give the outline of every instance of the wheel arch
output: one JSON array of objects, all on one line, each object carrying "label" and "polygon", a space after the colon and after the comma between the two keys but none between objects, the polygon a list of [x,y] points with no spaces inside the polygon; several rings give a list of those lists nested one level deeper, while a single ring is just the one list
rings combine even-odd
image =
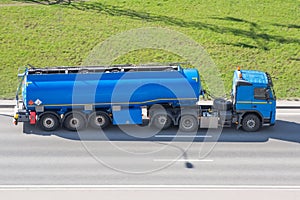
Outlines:
[{"label": "wheel arch", "polygon": [[250,111],[246,111],[242,113],[240,117],[242,118],[247,115],[250,114],[254,114],[258,116],[262,123],[263,121],[263,117],[261,113],[257,111],[253,111],[249,110]]},{"label": "wheel arch", "polygon": [[56,111],[52,111],[48,110],[48,111],[43,112],[39,114],[38,115],[38,120],[43,116],[46,114],[52,114],[56,116],[61,123],[62,121],[62,120],[60,116]]},{"label": "wheel arch", "polygon": [[88,120],[87,115],[88,114],[86,114],[81,111],[77,110],[73,110],[72,112],[72,110],[67,112],[63,115],[62,121],[63,123],[65,119],[70,115],[74,113],[74,114],[78,114],[82,116],[86,121]]},{"label": "wheel arch", "polygon": [[239,116],[239,121],[237,129],[238,127],[238,129],[242,127],[242,121],[244,117],[245,116],[250,114],[254,114],[255,115],[259,118],[260,122],[260,126],[264,125],[263,124],[263,118],[262,114],[258,111],[250,110],[245,111],[239,112],[239,111],[236,113],[240,113]]}]

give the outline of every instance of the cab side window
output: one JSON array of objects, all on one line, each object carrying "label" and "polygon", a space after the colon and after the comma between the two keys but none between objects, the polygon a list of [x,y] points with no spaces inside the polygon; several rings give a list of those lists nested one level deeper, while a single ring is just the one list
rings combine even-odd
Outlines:
[{"label": "cab side window", "polygon": [[262,100],[266,100],[267,98],[266,92],[267,92],[265,88],[255,88],[254,91],[254,98],[257,99]]}]

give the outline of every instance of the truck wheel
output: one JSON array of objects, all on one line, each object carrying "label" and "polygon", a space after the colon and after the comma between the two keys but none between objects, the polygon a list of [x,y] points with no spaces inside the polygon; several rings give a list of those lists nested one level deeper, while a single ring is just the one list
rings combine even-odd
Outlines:
[{"label": "truck wheel", "polygon": [[107,114],[104,112],[98,111],[100,112],[94,112],[90,117],[89,122],[90,126],[96,129],[102,128],[100,129],[102,129],[106,127],[110,124],[110,120]]},{"label": "truck wheel", "polygon": [[158,114],[154,116],[152,124],[157,128],[161,130],[164,130],[169,128],[172,124],[172,120],[168,115],[164,114]]},{"label": "truck wheel", "polygon": [[249,114],[245,116],[244,116],[242,120],[242,127],[244,131],[250,132],[254,132],[259,130],[261,126],[261,124],[260,120],[258,116],[254,114]]},{"label": "truck wheel", "polygon": [[57,129],[60,125],[60,123],[58,117],[54,114],[48,113],[46,113],[42,115],[39,120],[39,127],[45,131],[53,131]]},{"label": "truck wheel", "polygon": [[86,126],[86,121],[85,117],[81,114],[77,113],[72,113],[68,115],[65,119],[63,123],[65,128],[71,131],[81,130],[85,128]]},{"label": "truck wheel", "polygon": [[197,120],[194,116],[190,115],[185,115],[181,117],[179,125],[179,129],[184,132],[192,132],[197,130],[199,124]]},{"label": "truck wheel", "polygon": [[224,99],[225,98],[218,98],[214,100],[213,103],[213,107],[218,110],[225,111],[230,110],[232,107],[232,102]]}]

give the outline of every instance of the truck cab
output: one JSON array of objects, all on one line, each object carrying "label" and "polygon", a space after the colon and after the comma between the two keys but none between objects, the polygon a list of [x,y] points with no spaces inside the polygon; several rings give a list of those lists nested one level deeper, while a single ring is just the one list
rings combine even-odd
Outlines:
[{"label": "truck cab", "polygon": [[235,113],[236,119],[236,123],[239,129],[241,126],[244,130],[253,132],[258,130],[262,126],[271,126],[275,124],[276,106],[276,98],[275,93],[273,89],[273,84],[271,78],[269,74],[265,72],[252,70],[241,70],[239,68],[234,72],[232,88],[232,93],[233,113]]}]

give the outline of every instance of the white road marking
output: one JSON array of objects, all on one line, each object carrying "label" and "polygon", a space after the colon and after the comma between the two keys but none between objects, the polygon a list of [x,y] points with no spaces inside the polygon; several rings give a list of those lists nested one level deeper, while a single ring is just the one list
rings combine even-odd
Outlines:
[{"label": "white road marking", "polygon": [[152,161],[157,162],[213,162],[213,160],[209,159],[201,159],[203,160],[197,159],[155,159]]},{"label": "white road marking", "polygon": [[113,189],[111,190],[120,189],[128,190],[145,189],[151,190],[154,189],[160,189],[164,190],[165,189],[186,190],[209,189],[279,189],[283,190],[300,189],[300,186],[288,185],[232,185],[161,185],[157,184],[159,185],[0,185],[0,191],[2,190],[6,190],[10,189],[13,190],[17,189],[22,190],[27,190],[32,188],[35,189],[41,189],[52,190],[57,188],[64,189],[77,189],[82,190],[87,188],[90,189]]},{"label": "white road marking", "polygon": [[182,138],[210,138],[213,136],[209,135],[202,135],[204,136],[200,135],[155,135],[155,137],[161,138],[165,137],[168,138],[172,138],[170,137],[175,138],[175,137]]},{"label": "white road marking", "polygon": [[276,115],[281,115],[292,116],[296,116],[300,115],[300,113],[276,113]]}]

